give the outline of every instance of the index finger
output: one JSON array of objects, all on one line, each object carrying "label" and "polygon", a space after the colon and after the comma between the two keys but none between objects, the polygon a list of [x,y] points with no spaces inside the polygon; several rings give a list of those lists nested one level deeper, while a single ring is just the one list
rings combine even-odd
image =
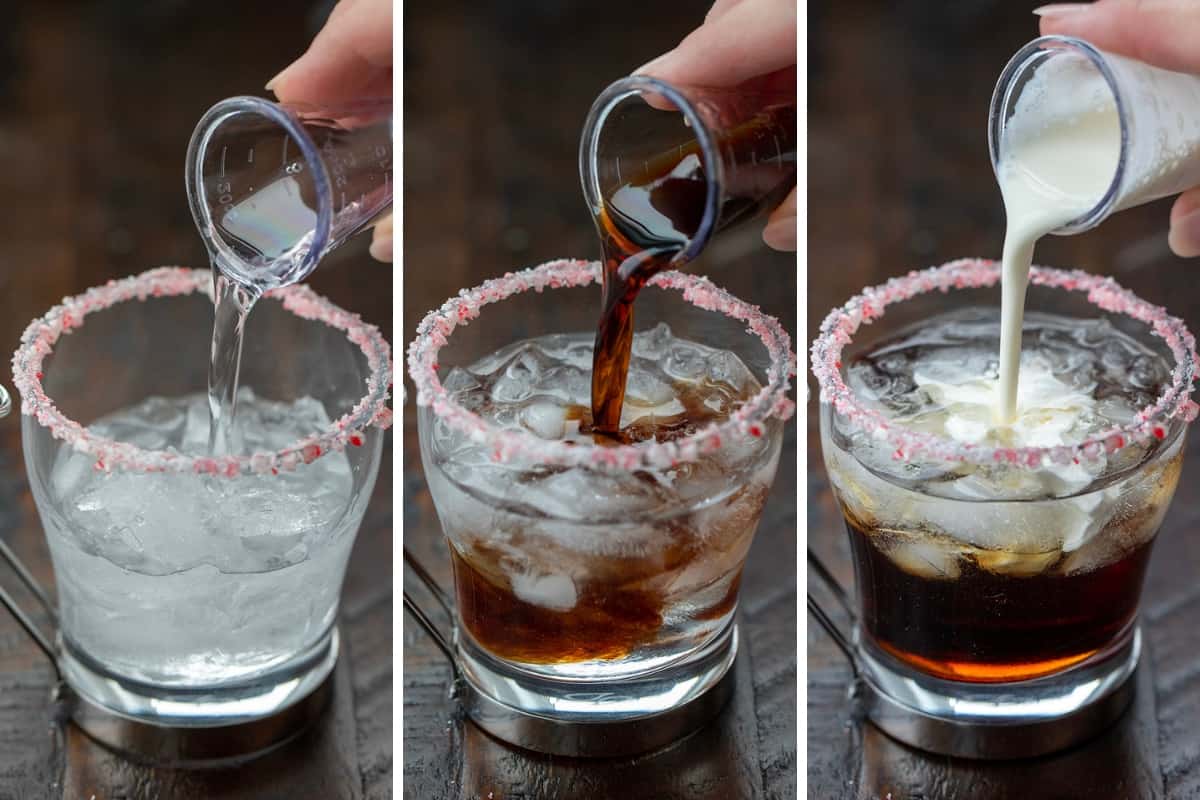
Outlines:
[{"label": "index finger", "polygon": [[267,86],[283,102],[323,105],[335,105],[361,98],[390,96],[392,80],[392,0],[341,0],[306,52],[274,78]]},{"label": "index finger", "polygon": [[1103,0],[1089,5],[1080,4],[1052,5],[1038,9],[1041,18],[1040,29],[1043,35],[1068,35],[1086,40],[1100,49],[1127,56],[1170,70],[1200,74],[1200,3],[1189,0]]},{"label": "index finger", "polygon": [[688,36],[673,50],[642,67],[637,73],[653,76],[677,85],[720,88],[737,86],[752,78],[796,65],[796,4],[790,0],[742,0],[715,16],[711,16]]}]

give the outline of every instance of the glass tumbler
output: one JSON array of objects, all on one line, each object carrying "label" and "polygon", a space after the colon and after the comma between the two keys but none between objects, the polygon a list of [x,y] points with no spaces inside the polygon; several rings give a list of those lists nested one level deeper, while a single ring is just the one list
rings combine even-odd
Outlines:
[{"label": "glass tumbler", "polygon": [[[911,274],[866,291],[830,314],[813,346],[812,365],[821,387],[820,438],[825,468],[846,525],[857,587],[853,597],[834,587],[855,627],[849,632],[831,626],[833,608],[809,606],[847,653],[866,687],[867,716],[897,739],[934,752],[977,758],[1030,757],[1068,747],[1114,721],[1126,707],[1141,648],[1137,616],[1148,557],[1181,475],[1186,430],[1197,409],[1189,398],[1196,357],[1194,340],[1182,322],[1101,277],[1034,267],[1026,313],[1044,311],[1090,321],[1103,316],[1120,332],[1145,345],[1170,381],[1153,404],[1123,426],[1070,446],[1012,448],[961,444],[882,418],[871,398],[862,397],[843,379],[855,358],[902,331],[910,331],[951,308],[996,306],[993,290],[1001,271],[995,262],[966,260]],[[1062,470],[1086,461],[1094,466],[1085,482],[1055,483]],[[971,491],[975,478],[1005,491]]]},{"label": "glass tumbler", "polygon": [[[564,260],[525,270],[465,291],[423,320],[409,354],[410,373],[418,387],[418,424],[424,472],[452,558],[454,632],[443,641],[470,689],[466,710],[479,725],[500,738],[539,751],[579,755],[616,755],[648,750],[681,736],[719,709],[729,687],[724,679],[737,653],[736,605],[741,572],[778,464],[784,421],[793,408],[786,396],[791,370],[790,340],[777,322],[701,280],[669,271],[652,280],[639,303],[644,319],[668,319],[675,335],[737,353],[763,387],[742,406],[743,414],[673,443],[610,446],[571,442],[500,427],[456,401],[468,373],[461,369],[526,336],[589,331],[594,324],[584,288],[599,279],[599,264]],[[580,339],[578,364],[555,367],[563,387],[589,387],[591,336]],[[679,294],[706,288],[711,292],[698,308]],[[706,712],[678,713],[703,696]],[[654,479],[667,489],[649,490]]]},{"label": "glass tumbler", "polygon": [[[112,719],[139,724],[141,743],[165,761],[218,757],[223,747],[194,752],[174,751],[167,730],[220,728],[228,738],[236,726],[283,713],[322,686],[336,662],[338,601],[349,554],[375,482],[386,428],[389,424],[390,350],[377,330],[301,286],[267,294],[249,318],[240,383],[270,408],[260,419],[263,426],[287,423],[286,415],[306,408],[302,433],[283,449],[217,457],[206,456],[207,403],[204,399],[213,316],[211,271],[163,268],[101,286],[65,301],[29,325],[12,363],[22,402],[22,441],[27,473],[51,552],[57,587],[57,669],[79,699],[75,717],[84,729],[111,744]],[[127,424],[118,438],[109,438],[88,427],[131,405],[142,409],[136,424]],[[146,434],[173,427],[187,431],[179,448],[145,449]],[[282,732],[274,730],[252,745],[273,746]],[[186,411],[165,399],[196,396]],[[91,717],[93,709],[110,714],[103,724]]]}]

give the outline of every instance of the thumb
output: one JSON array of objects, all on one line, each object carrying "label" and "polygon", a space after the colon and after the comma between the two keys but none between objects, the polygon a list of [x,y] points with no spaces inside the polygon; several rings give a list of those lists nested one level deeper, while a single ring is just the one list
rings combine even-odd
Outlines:
[{"label": "thumb", "polygon": [[394,220],[393,215],[389,213],[378,221],[374,226],[369,253],[376,260],[389,263],[393,262],[393,240]]},{"label": "thumb", "polygon": [[797,191],[794,187],[785,200],[772,213],[763,232],[764,242],[773,249],[783,251],[794,252],[797,248]]},{"label": "thumb", "polygon": [[1168,243],[1172,251],[1178,256],[1187,258],[1200,256],[1200,186],[1181,194],[1175,202],[1170,215],[1170,232],[1168,238]]}]

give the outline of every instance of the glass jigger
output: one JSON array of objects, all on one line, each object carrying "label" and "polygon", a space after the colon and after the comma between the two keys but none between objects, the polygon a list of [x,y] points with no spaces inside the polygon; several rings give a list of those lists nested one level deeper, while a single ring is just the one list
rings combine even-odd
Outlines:
[{"label": "glass jigger", "polygon": [[198,123],[187,149],[186,188],[193,217],[215,265],[240,283],[262,291],[303,281],[323,256],[369,223],[392,204],[392,98],[332,108],[318,108],[293,104],[283,105],[260,98],[244,96],[225,99],[211,108]]},{"label": "glass jigger", "polygon": [[[1153,67],[1134,59],[1102,51],[1080,38],[1044,35],[1021,47],[1002,71],[991,100],[988,126],[989,148],[994,170],[1006,154],[1006,138],[1016,131],[1025,136],[1036,135],[1047,122],[1076,124],[1103,107],[1115,108],[1115,130],[1110,132],[1120,147],[1107,189],[1095,205],[1054,233],[1073,234],[1093,228],[1113,213],[1190,189],[1200,183],[1200,77]],[[1058,190],[1050,176],[1034,174],[1037,179]]]},{"label": "glass jigger", "polygon": [[[107,745],[152,762],[201,764],[248,756],[294,736],[321,711],[338,651],[336,615],[347,560],[377,476],[385,429],[389,426],[390,350],[377,330],[300,286],[269,293],[250,318],[240,380],[266,410],[246,432],[251,438],[285,425],[287,446],[235,456],[207,457],[205,388],[213,310],[211,272],[166,267],[95,288],[58,306],[29,326],[14,357],[14,380],[22,399],[22,440],[27,473],[51,551],[57,587],[56,635],[41,638],[72,697],[72,717],[87,733]],[[142,411],[117,439],[100,435],[107,415],[136,405]],[[149,451],[138,444],[172,426],[182,431],[181,446]],[[184,412],[171,398],[196,397]]]},{"label": "glass jigger", "polygon": [[[932,752],[970,758],[1029,758],[1069,747],[1091,736],[1120,717],[1131,697],[1142,644],[1137,615],[1148,556],[1179,479],[1186,431],[1197,410],[1189,395],[1196,366],[1195,341],[1181,321],[1101,277],[1034,266],[1026,310],[1074,318],[1085,324],[1101,321],[1148,349],[1140,358],[1170,379],[1156,398],[1123,426],[1098,432],[1075,444],[1046,447],[1001,447],[956,442],[887,417],[848,372],[855,359],[895,336],[927,329],[931,319],[951,309],[996,308],[997,262],[965,260],[905,276],[867,290],[827,316],[812,350],[813,370],[821,386],[820,437],[826,472],[847,527],[857,580],[852,600],[810,550],[810,564],[855,627],[848,631],[833,623],[836,610],[809,597],[809,609],[847,654],[859,679],[868,717],[893,738]],[[970,319],[947,336],[969,336]],[[1110,344],[1096,333],[1094,347]]]},{"label": "glass jigger", "polygon": [[[441,633],[406,590],[405,603],[448,653],[462,682],[467,713],[480,727],[505,741],[542,752],[578,756],[613,756],[644,752],[681,737],[718,712],[730,694],[731,666],[737,651],[736,604],[740,575],[778,463],[784,423],[794,408],[787,394],[794,369],[788,336],[776,321],[700,279],[669,271],[652,280],[638,302],[641,319],[668,319],[675,336],[736,353],[763,387],[732,417],[671,443],[610,446],[540,436],[478,415],[455,398],[470,365],[512,343],[515,323],[526,336],[579,332],[573,362],[556,368],[556,391],[587,394],[590,380],[593,283],[599,279],[599,264],[564,260],[507,276],[462,293],[425,318],[409,351],[410,373],[418,389],[417,412],[423,469],[454,564],[453,601],[406,552],[406,559],[448,611],[453,630]],[[660,480],[670,490],[647,491],[646,480]]]},{"label": "glass jigger", "polygon": [[636,75],[614,82],[599,95],[587,115],[580,146],[579,163],[584,196],[604,238],[606,221],[631,240],[643,246],[682,236],[682,248],[673,262],[680,265],[696,257],[714,235],[733,224],[774,208],[796,184],[796,146],[797,126],[794,72],[784,71],[732,89],[674,86],[657,78]]}]

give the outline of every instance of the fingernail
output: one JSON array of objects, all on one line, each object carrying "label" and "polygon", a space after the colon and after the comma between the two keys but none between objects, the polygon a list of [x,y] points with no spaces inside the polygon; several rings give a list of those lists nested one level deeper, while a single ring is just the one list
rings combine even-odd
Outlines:
[{"label": "fingernail", "polygon": [[265,84],[264,89],[266,91],[273,91],[274,87],[279,80],[290,69],[291,65],[289,65],[278,73]]},{"label": "fingernail", "polygon": [[1067,14],[1084,10],[1090,7],[1091,3],[1058,3],[1041,6],[1033,10],[1033,14],[1043,17]]},{"label": "fingernail", "polygon": [[783,217],[772,220],[764,229],[762,236],[765,243],[773,249],[784,251],[795,251],[797,246],[796,217]]},{"label": "fingernail", "polygon": [[644,64],[630,73],[632,75],[641,75],[650,74],[668,60],[674,51],[671,50]]},{"label": "fingernail", "polygon": [[1170,228],[1168,239],[1168,243],[1171,249],[1176,255],[1186,258],[1200,256],[1200,209],[1186,215],[1177,220]]},{"label": "fingernail", "polygon": [[370,256],[378,261],[387,262],[392,262],[393,258],[392,250],[393,246],[392,237],[379,237],[373,240],[370,246],[369,251]]}]

